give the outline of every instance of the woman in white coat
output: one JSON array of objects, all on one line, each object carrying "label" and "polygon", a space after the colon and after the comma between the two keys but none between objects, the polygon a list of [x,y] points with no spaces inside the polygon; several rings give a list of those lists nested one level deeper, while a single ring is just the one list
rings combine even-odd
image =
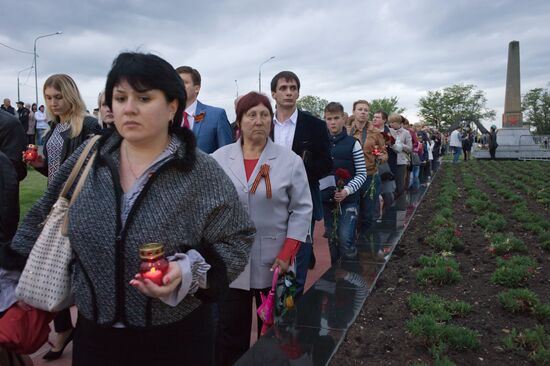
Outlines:
[{"label": "woman in white coat", "polygon": [[[235,186],[241,202],[256,226],[257,232],[247,267],[231,285],[225,300],[219,304],[219,315],[217,349],[218,365],[232,365],[249,349],[252,319],[251,315],[253,298],[260,306],[260,292],[266,294],[271,286],[273,271],[278,266],[283,273],[287,270],[300,245],[308,236],[312,213],[312,203],[305,168],[301,159],[291,150],[273,143],[269,137],[272,125],[273,113],[269,99],[264,95],[254,92],[250,92],[241,98],[236,107],[237,122],[242,135],[235,143],[222,147],[212,154],[230,178]],[[261,322],[258,318],[258,329],[261,329]]]}]

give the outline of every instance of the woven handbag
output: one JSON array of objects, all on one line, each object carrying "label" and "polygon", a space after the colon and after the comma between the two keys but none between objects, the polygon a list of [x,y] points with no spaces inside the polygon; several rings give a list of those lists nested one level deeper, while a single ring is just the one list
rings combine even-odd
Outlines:
[{"label": "woven handbag", "polygon": [[95,158],[96,151],[91,157],[85,167],[75,189],[70,201],[66,197],[83,166],[90,151],[100,136],[95,136],[89,140],[78,160],[44,223],[42,230],[30,253],[16,289],[16,297],[29,305],[39,309],[54,312],[62,310],[71,306],[73,302],[71,290],[70,275],[70,263],[72,259],[72,252],[68,234],[68,211],[80,192]]}]

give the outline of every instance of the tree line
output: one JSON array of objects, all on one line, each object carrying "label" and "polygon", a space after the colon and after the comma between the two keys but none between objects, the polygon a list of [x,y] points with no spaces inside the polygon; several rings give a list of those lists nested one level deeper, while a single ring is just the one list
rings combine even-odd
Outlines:
[{"label": "tree line", "polygon": [[[422,122],[441,130],[447,130],[461,121],[472,121],[494,120],[497,112],[486,107],[487,99],[484,92],[472,84],[456,84],[439,90],[428,91],[426,96],[420,98],[418,104],[419,112]],[[524,124],[534,129],[533,134],[550,134],[550,93],[548,89],[542,88],[536,88],[528,91],[522,98],[522,108]],[[307,95],[299,99],[297,104],[299,108],[319,117],[323,116],[325,106],[329,104],[327,100],[316,96]],[[394,113],[403,113],[406,109],[399,106],[398,97],[394,96],[372,100],[370,108],[370,119],[377,110],[382,110],[389,114]]]}]

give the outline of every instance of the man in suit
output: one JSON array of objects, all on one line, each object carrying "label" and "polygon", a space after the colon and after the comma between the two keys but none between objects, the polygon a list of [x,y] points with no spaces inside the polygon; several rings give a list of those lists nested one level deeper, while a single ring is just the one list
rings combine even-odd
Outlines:
[{"label": "man in suit", "polygon": [[330,145],[328,132],[325,122],[307,113],[298,110],[296,104],[299,97],[300,81],[295,73],[288,71],[282,71],[273,77],[271,84],[272,97],[276,102],[276,112],[273,119],[273,125],[272,136],[275,143],[292,149],[297,155],[301,157],[304,163],[312,196],[313,210],[310,241],[302,243],[296,257],[297,296],[302,294],[305,283],[309,264],[312,257],[312,241],[314,224],[323,218],[322,200],[318,181],[332,172],[332,160],[330,152]]},{"label": "man in suit", "polygon": [[222,146],[229,144],[233,142],[233,133],[225,111],[221,108],[206,105],[197,100],[198,95],[201,87],[201,77],[199,72],[194,68],[187,66],[179,66],[176,71],[184,82],[187,95],[186,107],[181,125],[192,130],[194,134],[199,148],[206,153],[212,153]]}]

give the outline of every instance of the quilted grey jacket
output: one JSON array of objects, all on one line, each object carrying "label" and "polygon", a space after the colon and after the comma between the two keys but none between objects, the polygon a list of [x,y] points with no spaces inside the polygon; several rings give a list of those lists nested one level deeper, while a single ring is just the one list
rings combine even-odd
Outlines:
[{"label": "quilted grey jacket", "polygon": [[[111,325],[117,322],[139,327],[166,324],[179,321],[199,306],[202,300],[217,300],[231,281],[235,279],[247,264],[255,229],[239,201],[234,186],[218,164],[209,156],[196,149],[192,133],[184,129],[177,134],[182,143],[173,158],[153,174],[134,203],[125,225],[121,223],[120,207],[122,191],[119,182],[119,150],[121,138],[115,130],[98,142],[99,153],[84,186],[69,215],[69,236],[75,257],[73,268],[73,289],[80,315],[101,325]],[[140,261],[138,247],[147,242],[162,242],[167,255],[184,252],[190,248],[197,249],[212,267],[208,273],[209,290],[199,290],[194,296],[187,296],[177,307],[171,307],[156,299],[149,298],[130,286],[129,282],[138,271]],[[45,219],[84,146],[81,146],[61,167],[59,172],[43,197],[33,206],[18,230],[10,247],[21,255],[27,257],[40,231],[39,225]]]}]

